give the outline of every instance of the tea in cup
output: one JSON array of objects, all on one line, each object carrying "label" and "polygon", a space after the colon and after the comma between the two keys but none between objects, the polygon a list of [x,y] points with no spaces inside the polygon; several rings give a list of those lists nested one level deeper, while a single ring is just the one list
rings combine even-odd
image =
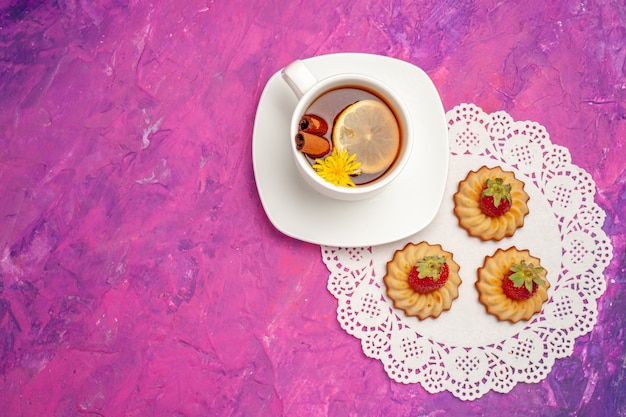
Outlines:
[{"label": "tea in cup", "polygon": [[397,178],[410,157],[413,144],[413,132],[408,110],[396,93],[382,82],[366,75],[354,73],[337,74],[318,80],[302,61],[294,61],[281,72],[283,77],[298,99],[291,121],[290,134],[292,152],[299,172],[310,186],[326,196],[343,200],[357,200],[369,197],[385,189]]}]

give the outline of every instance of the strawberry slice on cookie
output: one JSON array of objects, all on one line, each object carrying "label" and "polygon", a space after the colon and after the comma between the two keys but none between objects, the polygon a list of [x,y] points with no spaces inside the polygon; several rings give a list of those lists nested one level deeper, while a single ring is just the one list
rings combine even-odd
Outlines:
[{"label": "strawberry slice on cookie", "polygon": [[426,294],[434,291],[444,286],[449,276],[449,268],[445,256],[438,256],[427,256],[417,261],[409,273],[408,280],[409,285],[417,292],[421,294]]},{"label": "strawberry slice on cookie", "polygon": [[496,178],[495,180],[487,179],[485,186],[482,190],[479,205],[482,212],[486,215],[492,217],[497,217],[502,215],[510,209],[512,203],[511,194],[511,185],[504,182],[502,178]]}]

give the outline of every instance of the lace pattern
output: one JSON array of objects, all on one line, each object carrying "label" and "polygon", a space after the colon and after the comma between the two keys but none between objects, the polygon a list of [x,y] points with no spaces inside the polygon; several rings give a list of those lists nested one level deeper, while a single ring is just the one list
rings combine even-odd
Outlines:
[{"label": "lace pattern", "polygon": [[[572,354],[575,339],[591,331],[597,319],[597,299],[605,292],[606,284],[603,273],[612,258],[612,245],[602,229],[605,214],[594,201],[595,183],[588,173],[573,164],[567,148],[552,144],[544,127],[536,122],[514,120],[504,111],[487,114],[474,104],[461,104],[447,113],[452,167],[457,167],[448,180],[450,186],[437,219],[425,230],[406,240],[417,242],[424,240],[452,247],[454,255],[463,254],[460,258],[463,298],[453,305],[449,315],[421,322],[395,309],[387,296],[382,278],[386,265],[396,249],[401,249],[406,242],[363,248],[341,248],[322,246],[322,258],[329,271],[328,289],[338,301],[337,319],[344,330],[360,340],[364,355],[380,361],[389,377],[398,382],[410,384],[417,383],[431,393],[447,390],[462,400],[474,400],[491,390],[502,393],[508,392],[519,382],[539,382],[550,373],[555,360]],[[476,244],[471,237],[459,235],[458,226],[449,214],[451,194],[461,175],[481,164],[501,165],[510,168],[534,190],[530,203],[531,215],[522,229],[509,241]],[[476,266],[496,249],[511,246],[527,247],[546,262],[552,288],[541,312],[529,321],[513,325],[497,322],[480,307],[473,288]],[[541,245],[531,237],[537,232],[546,234]]]}]

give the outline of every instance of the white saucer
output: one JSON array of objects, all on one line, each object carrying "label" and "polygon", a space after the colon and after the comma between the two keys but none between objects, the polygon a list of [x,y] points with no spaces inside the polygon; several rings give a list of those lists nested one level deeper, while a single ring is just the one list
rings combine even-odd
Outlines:
[{"label": "white saucer", "polygon": [[358,201],[341,201],[326,197],[311,189],[300,176],[290,153],[289,123],[296,104],[296,97],[283,80],[279,71],[270,78],[260,98],[254,126],[252,150],[254,174],[261,201],[269,219],[278,230],[291,237],[315,244],[342,247],[363,247],[388,243],[399,240],[419,232],[433,220],[441,203],[447,175],[449,152],[445,113],[438,92],[427,74],[414,65],[392,58],[370,54],[343,53],[315,57],[304,60],[313,73],[320,78],[343,72],[361,73],[380,79],[397,91],[411,112],[416,139],[411,160],[390,188],[371,198]]}]

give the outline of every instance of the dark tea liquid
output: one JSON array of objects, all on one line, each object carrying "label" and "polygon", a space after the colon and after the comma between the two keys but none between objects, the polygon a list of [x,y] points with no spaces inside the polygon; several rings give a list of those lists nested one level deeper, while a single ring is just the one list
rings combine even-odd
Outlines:
[{"label": "dark tea liquid", "polygon": [[[331,137],[335,119],[345,108],[354,103],[361,100],[375,100],[384,104],[392,110],[387,103],[375,94],[360,88],[355,88],[348,87],[344,88],[340,88],[326,92],[314,101],[304,113],[318,116],[325,120],[328,125],[328,131],[324,137],[332,143]],[[379,178],[383,175],[394,165],[398,156],[397,154],[392,163],[384,169],[376,173],[356,175],[351,178],[356,185],[361,185],[369,183]],[[307,156],[307,158],[311,164],[315,163],[314,159]],[[402,131],[396,116],[396,122],[402,133]],[[401,142],[399,149],[403,146]]]}]

